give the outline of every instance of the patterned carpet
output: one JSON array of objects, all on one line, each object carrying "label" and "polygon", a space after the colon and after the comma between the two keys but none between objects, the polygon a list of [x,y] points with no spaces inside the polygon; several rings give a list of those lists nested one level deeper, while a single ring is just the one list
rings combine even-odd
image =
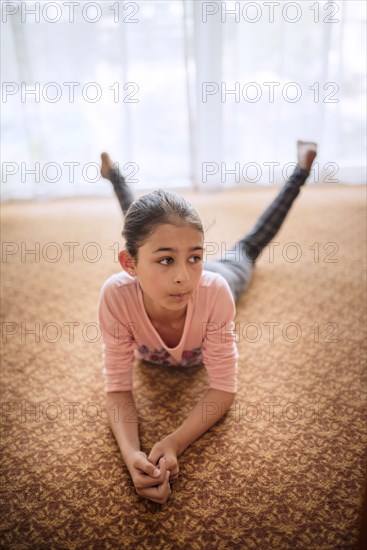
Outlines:
[{"label": "patterned carpet", "polygon": [[[251,285],[237,303],[236,325],[239,336],[239,389],[229,414],[179,456],[180,476],[172,485],[172,497],[162,506],[137,496],[105,414],[97,306],[100,287],[107,277],[120,270],[116,255],[121,246],[122,216],[115,198],[70,199],[2,204],[2,302],[2,480],[1,549],[117,549],[121,548],[208,549],[319,549],[356,548],[367,461],[366,438],[366,187],[307,185],[301,191],[271,247],[266,248],[256,266]],[[204,367],[187,370],[160,368],[137,362],[134,367],[134,396],[139,409],[141,446],[148,455],[153,444],[180,424],[208,386]],[[207,195],[182,192],[210,226],[205,241],[230,244],[251,227],[279,189],[243,189]]]}]

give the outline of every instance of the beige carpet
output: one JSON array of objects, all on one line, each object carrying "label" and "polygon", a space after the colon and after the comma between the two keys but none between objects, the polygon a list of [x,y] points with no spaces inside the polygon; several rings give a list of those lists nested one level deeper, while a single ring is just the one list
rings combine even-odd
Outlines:
[{"label": "beige carpet", "polygon": [[[162,506],[137,496],[111,431],[104,408],[101,349],[97,307],[100,288],[107,277],[120,270],[116,252],[121,246],[122,216],[115,198],[68,199],[52,201],[2,204],[2,239],[8,253],[2,257],[2,486],[1,549],[91,548],[238,549],[331,549],[356,547],[366,468],[366,188],[337,185],[307,185],[301,191],[275,240],[273,261],[267,246],[256,266],[251,285],[238,301],[236,319],[239,336],[239,390],[229,414],[179,456],[180,474],[169,501]],[[148,453],[155,442],[180,424],[208,386],[205,368],[167,370],[136,363],[134,368],[135,400],[139,404],[141,448]],[[213,222],[205,241],[230,244],[252,226],[280,188],[266,189],[245,189],[206,195],[182,192],[201,214],[206,226]],[[298,261],[291,261],[298,249],[303,254]],[[25,253],[39,246],[39,256]]]}]

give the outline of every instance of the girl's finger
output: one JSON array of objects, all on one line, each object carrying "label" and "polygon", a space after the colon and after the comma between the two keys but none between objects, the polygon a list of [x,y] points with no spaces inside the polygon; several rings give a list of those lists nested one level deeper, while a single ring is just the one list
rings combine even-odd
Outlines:
[{"label": "girl's finger", "polygon": [[171,489],[169,483],[169,474],[167,470],[165,477],[164,482],[157,487],[148,487],[143,489],[143,494],[139,495],[148,498],[154,502],[161,503],[163,498],[167,495],[171,493]]},{"label": "girl's finger", "polygon": [[162,466],[160,461],[157,466],[156,466],[149,462],[147,458],[142,455],[141,455],[138,460],[136,464],[136,468],[155,479],[159,479],[161,477],[161,473],[160,468]]},{"label": "girl's finger", "polygon": [[158,470],[159,474],[158,476],[153,475],[156,469],[155,467],[151,468],[145,464],[146,469],[142,471],[140,476],[139,483],[145,488],[154,487],[163,483],[167,468],[166,466],[165,459],[162,457],[159,462],[157,470]]}]

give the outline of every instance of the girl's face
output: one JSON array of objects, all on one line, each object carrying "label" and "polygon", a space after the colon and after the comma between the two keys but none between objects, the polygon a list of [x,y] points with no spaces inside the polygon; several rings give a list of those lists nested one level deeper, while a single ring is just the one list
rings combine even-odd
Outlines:
[{"label": "girl's face", "polygon": [[138,260],[129,271],[138,278],[143,294],[145,304],[148,310],[154,315],[164,317],[186,309],[188,301],[199,285],[203,269],[203,234],[197,229],[188,224],[177,226],[167,223],[158,226],[138,250]]}]

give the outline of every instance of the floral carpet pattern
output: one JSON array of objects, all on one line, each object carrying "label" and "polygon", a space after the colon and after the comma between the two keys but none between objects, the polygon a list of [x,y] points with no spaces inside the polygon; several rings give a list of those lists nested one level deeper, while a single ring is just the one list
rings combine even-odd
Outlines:
[{"label": "floral carpet pattern", "polygon": [[[266,247],[257,263],[250,286],[237,302],[236,326],[239,354],[239,390],[228,414],[179,456],[180,473],[167,503],[160,505],[137,496],[108,423],[103,388],[101,346],[97,307],[100,287],[111,274],[120,270],[116,255],[122,247],[122,218],[115,198],[89,198],[12,202],[2,204],[2,270],[1,444],[2,502],[0,547],[6,549],[149,549],[317,549],[356,548],[367,461],[366,402],[366,238],[365,186],[305,185],[273,242]],[[139,431],[142,449],[148,454],[155,442],[177,428],[207,388],[206,368],[158,366],[137,361],[134,367],[134,395],[139,413]],[[227,247],[250,228],[278,191],[274,188],[230,190],[206,195],[186,191],[182,193],[198,211],[208,229],[205,241]]]}]

